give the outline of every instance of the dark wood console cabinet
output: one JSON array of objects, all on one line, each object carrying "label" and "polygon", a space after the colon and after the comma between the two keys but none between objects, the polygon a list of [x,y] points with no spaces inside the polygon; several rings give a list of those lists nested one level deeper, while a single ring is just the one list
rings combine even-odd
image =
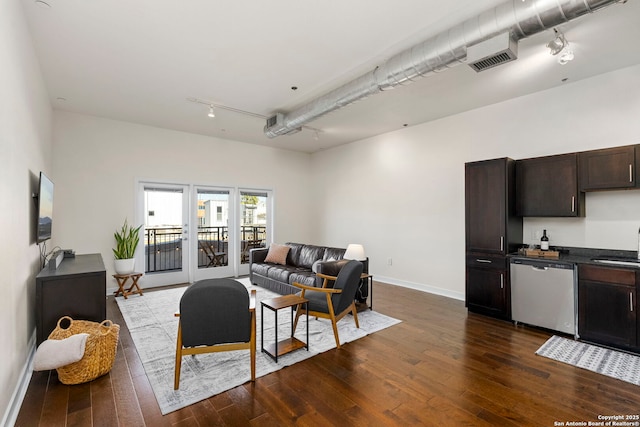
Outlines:
[{"label": "dark wood console cabinet", "polygon": [[511,319],[510,289],[506,254],[515,250],[522,244],[522,219],[514,215],[514,183],[515,161],[507,158],[496,159],[469,163],[465,164],[465,208],[466,264],[465,299],[467,308],[471,311],[504,319]]},{"label": "dark wood console cabinet", "polygon": [[106,270],[100,254],[89,254],[85,255],[78,255],[73,258],[64,258],[56,270],[50,270],[47,265],[36,277],[36,302],[35,307],[36,315],[37,345],[46,340],[51,332],[55,328],[59,318],[66,315],[76,319],[100,322],[106,319]]}]

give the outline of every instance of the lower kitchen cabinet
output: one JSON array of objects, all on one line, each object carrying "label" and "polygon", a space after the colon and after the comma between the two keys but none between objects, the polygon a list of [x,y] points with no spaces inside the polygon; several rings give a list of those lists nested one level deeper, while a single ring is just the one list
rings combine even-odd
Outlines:
[{"label": "lower kitchen cabinet", "polygon": [[491,316],[507,320],[511,320],[511,309],[508,273],[506,269],[506,259],[495,257],[470,256],[467,261],[466,272],[466,304],[469,311]]},{"label": "lower kitchen cabinet", "polygon": [[636,307],[637,303],[636,270],[594,266],[585,264],[579,266],[578,279],[578,332],[582,340],[629,349],[637,349],[638,321]]}]

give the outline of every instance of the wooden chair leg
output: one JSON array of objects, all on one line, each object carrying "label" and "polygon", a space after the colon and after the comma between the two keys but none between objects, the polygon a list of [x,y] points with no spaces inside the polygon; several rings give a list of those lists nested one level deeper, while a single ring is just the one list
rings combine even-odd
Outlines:
[{"label": "wooden chair leg", "polygon": [[176,352],[175,368],[174,377],[174,390],[177,390],[179,387],[180,373],[181,369],[182,351],[182,347],[181,326],[179,322],[178,329]]},{"label": "wooden chair leg", "polygon": [[336,346],[337,348],[341,348],[340,342],[337,325],[337,322],[334,316],[331,319],[334,335],[335,340],[336,342]]},{"label": "wooden chair leg", "polygon": [[351,305],[351,310],[355,323],[356,327],[359,328],[359,322],[357,314],[357,309],[354,301]]},{"label": "wooden chair leg", "polygon": [[292,327],[293,329],[291,330],[295,333],[296,329],[297,331],[297,326],[299,318],[303,312],[306,312],[303,307],[303,304],[298,304],[296,308],[296,313]]},{"label": "wooden chair leg", "polygon": [[256,317],[254,311],[252,315],[251,328],[250,347],[251,369],[251,381],[255,383],[256,371]]}]

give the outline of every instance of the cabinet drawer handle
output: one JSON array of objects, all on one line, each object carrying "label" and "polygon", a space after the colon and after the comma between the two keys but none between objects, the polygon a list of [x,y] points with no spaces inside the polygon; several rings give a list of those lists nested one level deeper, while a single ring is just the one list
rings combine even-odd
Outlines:
[{"label": "cabinet drawer handle", "polygon": [[633,165],[631,164],[629,164],[629,182],[632,183],[633,181]]},{"label": "cabinet drawer handle", "polygon": [[571,203],[571,211],[574,212],[575,212],[575,196],[572,196]]},{"label": "cabinet drawer handle", "polygon": [[631,312],[635,311],[633,309],[633,293],[631,292],[629,294],[630,306],[630,310]]},{"label": "cabinet drawer handle", "polygon": [[476,262],[483,263],[489,263],[489,264],[493,262],[491,260],[481,259],[476,259]]}]

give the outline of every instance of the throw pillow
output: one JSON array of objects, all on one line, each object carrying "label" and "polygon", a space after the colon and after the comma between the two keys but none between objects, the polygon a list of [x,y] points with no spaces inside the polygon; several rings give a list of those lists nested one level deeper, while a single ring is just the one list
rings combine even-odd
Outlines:
[{"label": "throw pillow", "polygon": [[321,260],[316,260],[312,265],[312,267],[311,268],[313,273],[317,273],[317,268],[319,263],[323,261]]},{"label": "throw pillow", "polygon": [[39,346],[34,357],[34,371],[39,371],[55,369],[65,366],[78,361],[83,358],[85,351],[86,341],[89,334],[85,333],[80,333],[61,340],[57,340],[49,339],[42,342]]},{"label": "throw pillow", "polygon": [[264,262],[274,263],[284,265],[286,265],[286,261],[287,255],[291,247],[285,245],[275,244],[271,244],[268,251],[267,255]]}]

